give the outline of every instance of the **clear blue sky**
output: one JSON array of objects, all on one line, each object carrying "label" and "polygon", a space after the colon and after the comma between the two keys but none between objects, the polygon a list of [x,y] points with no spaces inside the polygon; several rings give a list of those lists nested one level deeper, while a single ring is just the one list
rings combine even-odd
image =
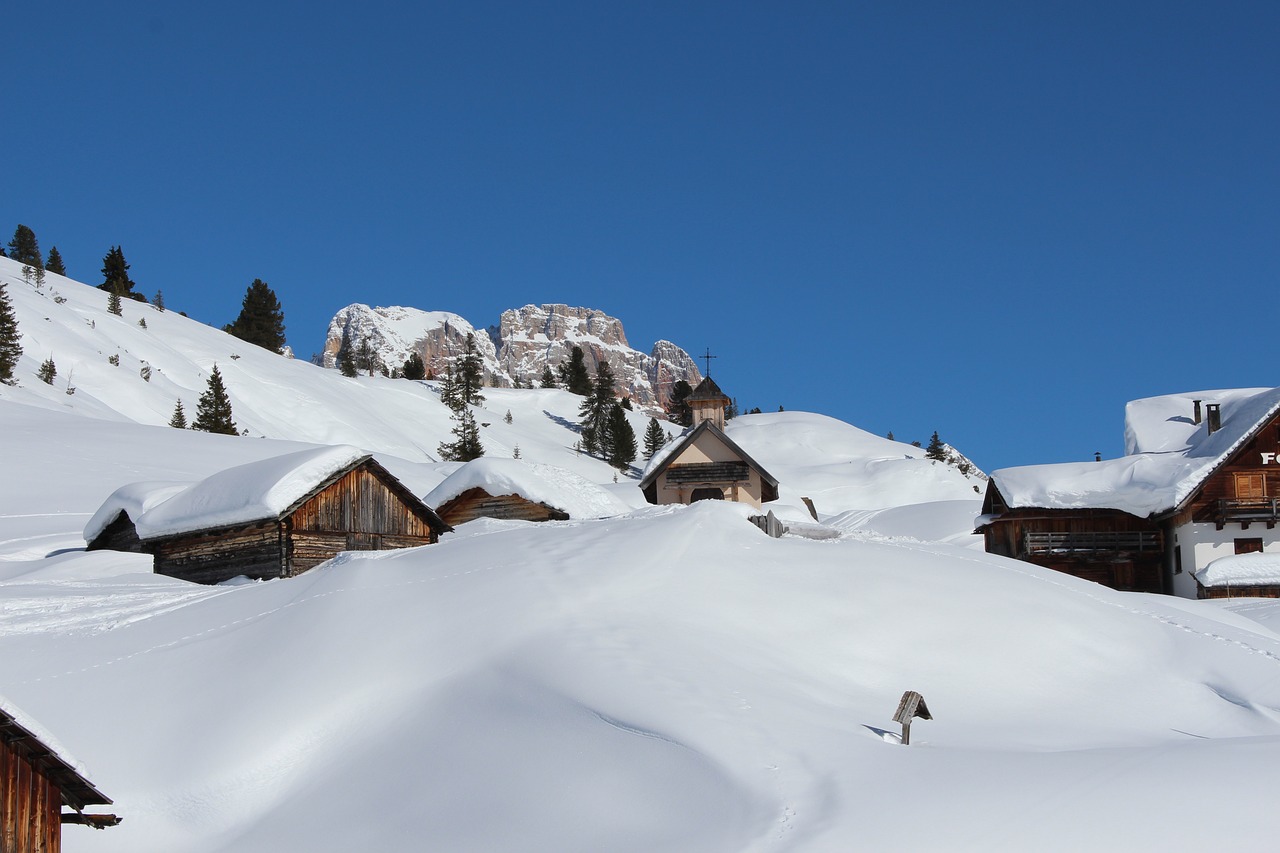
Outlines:
[{"label": "clear blue sky", "polygon": [[351,302],[455,311],[483,328],[508,307],[553,301],[599,308],[622,319],[633,347],[647,351],[656,338],[719,354],[712,373],[742,407],[821,411],[876,433],[926,441],[934,429],[985,468],[1120,454],[1125,400],[1188,389],[1280,385],[1269,332],[1280,274],[1280,2],[920,3],[580,2],[110,4],[51,0],[26,6],[0,57],[7,86],[1,230],[29,224],[45,250],[56,244],[74,277],[98,284],[103,254],[121,244],[139,290],[214,326],[234,320],[249,282],[262,277],[283,301],[290,344],[302,359],[319,350],[331,315]]}]

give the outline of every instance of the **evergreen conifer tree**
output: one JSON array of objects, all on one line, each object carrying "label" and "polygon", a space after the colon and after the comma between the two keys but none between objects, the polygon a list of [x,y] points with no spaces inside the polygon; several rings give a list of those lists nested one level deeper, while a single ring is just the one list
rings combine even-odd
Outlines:
[{"label": "evergreen conifer tree", "polygon": [[366,370],[371,377],[381,369],[381,361],[371,343],[370,339],[366,337],[360,343],[355,359],[355,365],[358,370]]},{"label": "evergreen conifer tree", "polygon": [[467,333],[464,353],[456,377],[458,392],[462,403],[472,405],[478,405],[486,399],[480,394],[480,390],[483,385],[483,365],[472,333]]},{"label": "evergreen conifer tree", "polygon": [[343,376],[353,378],[357,376],[357,370],[353,354],[348,331],[344,329],[340,346],[336,358],[337,365]]},{"label": "evergreen conifer tree", "polygon": [[214,433],[233,435],[239,434],[233,419],[232,407],[219,370],[215,363],[206,390],[201,396],[198,402],[196,418],[191,424],[192,429]]},{"label": "evergreen conifer tree", "polygon": [[607,430],[609,445],[607,460],[614,467],[621,471],[627,471],[637,454],[635,433],[626,416],[624,406],[615,402],[608,415]]},{"label": "evergreen conifer tree", "polygon": [[51,356],[43,362],[40,367],[37,374],[38,378],[46,384],[52,385],[53,381],[57,374],[57,368]]},{"label": "evergreen conifer tree", "polygon": [[183,406],[180,398],[176,404],[175,409],[168,425],[175,428],[182,429],[186,429],[188,424]]},{"label": "evergreen conifer tree", "polygon": [[652,458],[653,454],[665,444],[665,433],[656,418],[650,417],[643,439],[644,455],[646,460]]},{"label": "evergreen conifer tree", "polygon": [[61,275],[66,275],[66,270],[65,265],[59,251],[56,246],[50,248],[47,259],[44,265],[45,269],[51,272]]},{"label": "evergreen conifer tree", "polygon": [[276,295],[268,285],[260,279],[255,278],[248,288],[242,302],[242,309],[236,320],[224,330],[245,341],[277,353],[282,351],[286,343],[285,328],[282,308]]},{"label": "evergreen conifer tree", "polygon": [[937,431],[934,431],[929,444],[925,450],[925,457],[931,459],[945,462],[949,461],[946,447],[941,441]]},{"label": "evergreen conifer tree", "polygon": [[692,393],[693,389],[687,381],[679,380],[673,385],[671,394],[666,409],[669,420],[681,426],[689,427],[692,423],[692,410],[688,402],[688,398]]},{"label": "evergreen conifer tree", "polygon": [[561,383],[569,391],[580,396],[588,396],[592,395],[593,385],[585,364],[585,356],[580,346],[575,345],[572,349],[570,360],[567,365],[561,363]]},{"label": "evergreen conifer tree", "polygon": [[165,305],[162,290],[158,289],[153,299],[152,304],[157,311],[161,313],[165,312]]},{"label": "evergreen conifer tree", "polygon": [[540,380],[540,387],[544,389],[557,388],[556,380],[549,365],[544,365]]},{"label": "evergreen conifer tree", "polygon": [[113,246],[104,258],[102,271],[105,281],[97,287],[110,292],[114,290],[119,296],[133,296],[132,291],[136,284],[128,277],[128,270],[130,266],[126,261],[120,246]]},{"label": "evergreen conifer tree", "polygon": [[609,425],[608,418],[610,410],[617,402],[614,393],[614,377],[611,367],[602,359],[597,365],[596,379],[592,387],[592,393],[581,405],[580,410],[583,446],[587,453],[594,454],[598,452],[604,457],[609,458],[612,446],[608,432]]},{"label": "evergreen conifer tree", "polygon": [[4,283],[0,281],[0,382],[14,384],[14,372],[22,352],[17,321]]},{"label": "evergreen conifer tree", "polygon": [[14,260],[31,266],[35,269],[44,269],[44,264],[34,232],[28,226],[19,224],[10,243],[8,256]]},{"label": "evergreen conifer tree", "polygon": [[438,445],[438,452],[443,461],[455,461],[466,462],[483,456],[485,451],[480,441],[478,427],[470,410],[465,405],[455,410],[453,418],[456,423],[451,432],[457,439],[453,442]]},{"label": "evergreen conifer tree", "polygon": [[117,316],[122,316],[122,304],[120,295],[117,290],[113,289],[109,291],[107,307],[109,312]]},{"label": "evergreen conifer tree", "polygon": [[455,412],[465,407],[460,394],[457,381],[454,375],[451,364],[446,364],[446,374],[440,385],[440,398],[442,403]]},{"label": "evergreen conifer tree", "polygon": [[402,378],[412,380],[423,380],[426,376],[426,367],[420,355],[412,351],[403,364],[401,371]]}]

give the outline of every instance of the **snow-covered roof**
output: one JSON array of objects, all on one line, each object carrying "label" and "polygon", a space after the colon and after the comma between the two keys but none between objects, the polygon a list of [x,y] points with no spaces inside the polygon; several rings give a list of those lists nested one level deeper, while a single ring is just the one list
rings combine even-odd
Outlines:
[{"label": "snow-covered roof", "polygon": [[[1141,517],[1173,511],[1280,409],[1280,388],[1203,391],[1136,400],[1127,404],[1125,435],[1128,455],[1111,460],[1027,466],[997,470],[990,476],[1009,507],[1032,507],[1052,509],[1118,509]],[[1221,404],[1221,428],[1210,435],[1206,417],[1197,425],[1192,417],[1194,400]]]},{"label": "snow-covered roof", "polygon": [[118,489],[92,518],[85,531],[86,541],[92,541],[122,509],[129,512],[139,537],[144,540],[184,533],[278,518],[323,482],[365,459],[369,455],[354,446],[341,445],[305,450],[226,469],[200,481],[183,486],[161,483],[138,483]]},{"label": "snow-covered roof", "polygon": [[1280,554],[1259,552],[1246,554],[1230,555],[1214,560],[1195,572],[1195,576],[1201,585],[1207,587],[1237,586],[1280,585]]},{"label": "snow-covered roof", "polygon": [[472,488],[480,488],[492,496],[514,495],[561,510],[573,518],[597,518],[625,513],[629,508],[603,488],[572,472],[551,465],[525,462],[521,460],[483,457],[462,465],[427,495],[423,502],[436,509]]},{"label": "snow-covered roof", "polygon": [[694,427],[688,428],[679,436],[655,452],[646,465],[639,484],[643,489],[664,470],[674,460],[674,456],[691,444],[704,432],[711,432],[728,448],[759,473],[763,481],[777,488],[778,480],[771,474],[736,442],[710,420],[705,420]]},{"label": "snow-covered roof", "polygon": [[[0,693],[0,733],[4,734],[6,740],[18,739],[27,741],[27,748],[35,755],[40,755],[46,759],[42,764],[47,777],[57,782],[66,800],[80,807],[93,804],[111,804],[111,800],[102,795],[88,780],[86,767],[69,753],[64,746],[36,721],[5,696]],[[51,765],[47,759],[54,759],[58,764]]]}]

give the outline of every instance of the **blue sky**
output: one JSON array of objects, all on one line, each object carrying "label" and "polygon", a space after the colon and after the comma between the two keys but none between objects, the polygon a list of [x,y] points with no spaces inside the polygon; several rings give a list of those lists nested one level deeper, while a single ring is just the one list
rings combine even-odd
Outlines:
[{"label": "blue sky", "polygon": [[711,348],[715,378],[744,407],[821,411],[876,433],[926,442],[934,429],[985,468],[1119,455],[1125,400],[1176,391],[1280,384],[1266,331],[1280,268],[1280,11],[1277,3],[390,3],[49,3],[29,5],[0,58],[9,86],[0,229],[31,225],[44,249],[57,245],[72,276],[96,284],[106,250],[121,244],[139,290],[214,326],[234,320],[249,282],[263,278],[283,301],[290,344],[303,359],[320,349],[329,318],[349,302],[455,311],[483,328],[506,308],[551,301],[598,308],[621,318],[636,349],[665,337],[696,353]]}]

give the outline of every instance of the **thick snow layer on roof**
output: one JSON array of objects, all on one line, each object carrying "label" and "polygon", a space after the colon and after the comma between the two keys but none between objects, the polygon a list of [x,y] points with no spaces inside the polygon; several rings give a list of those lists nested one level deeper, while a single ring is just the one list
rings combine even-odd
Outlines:
[{"label": "thick snow layer on roof", "polygon": [[192,482],[154,481],[144,481],[128,484],[121,487],[111,494],[92,517],[84,529],[84,538],[87,543],[98,537],[106,528],[123,510],[134,523],[151,509],[191,486]]},{"label": "thick snow layer on roof", "polygon": [[570,471],[551,465],[525,462],[521,460],[483,457],[462,465],[427,495],[424,500],[431,508],[436,508],[473,488],[482,488],[492,496],[515,495],[562,510],[572,518],[598,518],[626,513],[629,508],[603,488]]},{"label": "thick snow layer on roof", "polygon": [[1202,586],[1208,587],[1258,585],[1280,585],[1280,553],[1250,553],[1222,557],[1212,561],[1202,569],[1196,571],[1195,576]]},{"label": "thick snow layer on roof", "polygon": [[[1240,447],[1258,425],[1280,409],[1280,388],[1197,392],[1136,400],[1126,406],[1126,445],[1131,454],[1112,460],[1017,467],[999,470],[990,475],[1010,507],[1038,507],[1056,509],[1099,508],[1119,509],[1139,516],[1165,512],[1177,507],[1228,457]],[[1198,425],[1193,422],[1193,399],[1222,403],[1221,429],[1209,435],[1206,417]]]},{"label": "thick snow layer on roof", "polygon": [[153,507],[134,520],[139,536],[146,539],[279,517],[286,510],[322,482],[366,456],[365,452],[352,446],[340,445],[296,452],[226,469],[190,486]]},{"label": "thick snow layer on roof", "polygon": [[62,761],[71,768],[83,778],[88,778],[88,772],[84,765],[73,756],[66,749],[57,739],[34,719],[25,713],[15,704],[0,693],[0,710],[20,726],[36,738]]}]

